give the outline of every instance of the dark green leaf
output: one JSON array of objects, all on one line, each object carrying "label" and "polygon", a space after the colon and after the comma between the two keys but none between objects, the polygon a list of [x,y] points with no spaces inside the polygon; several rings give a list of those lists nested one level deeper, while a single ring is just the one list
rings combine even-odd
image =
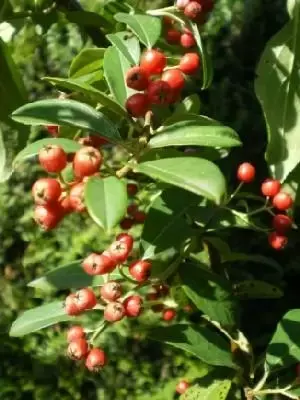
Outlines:
[{"label": "dark green leaf", "polygon": [[140,45],[138,40],[136,37],[132,36],[126,32],[119,32],[115,34],[111,34],[107,35],[108,40],[119,50],[132,66],[139,64],[140,60]]},{"label": "dark green leaf", "polygon": [[127,24],[130,28],[144,45],[149,48],[152,48],[158,40],[160,38],[162,26],[160,19],[155,17],[139,14],[134,14],[134,15],[122,13],[115,14],[115,19],[120,22]]},{"label": "dark green leaf", "polygon": [[124,182],[115,177],[112,176],[107,178],[103,178],[94,177],[89,179],[85,187],[85,203],[88,211],[93,220],[101,227],[105,230],[108,231],[115,227],[126,214],[127,202],[127,195],[126,186]]},{"label": "dark green leaf", "polygon": [[88,48],[82,50],[73,60],[70,67],[69,72],[69,77],[73,79],[77,79],[79,81],[92,82],[99,79],[99,74],[102,68],[103,64],[103,60],[105,49],[97,48]]},{"label": "dark green leaf", "polygon": [[256,299],[263,298],[261,299],[268,298],[279,298],[283,296],[283,291],[279,288],[269,283],[263,281],[253,280],[247,280],[238,283],[234,285],[234,291],[236,296],[247,299],[250,298],[258,298]]},{"label": "dark green leaf", "polygon": [[211,162],[204,159],[191,157],[183,158],[185,157],[177,158],[167,158],[159,160],[146,162],[139,164],[135,167],[135,171],[149,176],[154,179],[177,186],[201,196],[203,196],[219,204],[224,196],[226,191],[226,185],[224,177],[218,167]]}]

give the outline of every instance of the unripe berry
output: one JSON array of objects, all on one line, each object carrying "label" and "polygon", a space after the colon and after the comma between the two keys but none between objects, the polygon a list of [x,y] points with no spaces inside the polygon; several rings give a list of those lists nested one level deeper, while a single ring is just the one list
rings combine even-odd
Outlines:
[{"label": "unripe berry", "polygon": [[64,149],[59,146],[53,145],[48,145],[40,149],[38,156],[41,165],[47,172],[52,173],[58,173],[60,172],[66,167],[67,163],[67,155],[64,150]]},{"label": "unripe berry", "polygon": [[158,50],[152,49],[148,50],[146,50],[142,56],[140,66],[148,75],[156,75],[161,74],[165,67],[166,67],[167,61],[166,57],[164,53]]},{"label": "unripe berry", "polygon": [[292,225],[292,221],[290,217],[286,215],[282,214],[277,214],[279,215],[275,215],[273,219],[273,226],[277,233],[283,234],[287,232],[291,227]]},{"label": "unripe berry", "polygon": [[71,188],[69,196],[69,201],[72,208],[75,212],[82,212],[86,210],[86,208],[84,202],[84,193],[85,183],[83,182],[79,182],[81,183],[76,184]]},{"label": "unripe berry", "polygon": [[269,234],[268,239],[270,245],[273,249],[277,250],[281,250],[286,246],[288,242],[288,238],[287,237],[276,232],[273,232]]},{"label": "unripe berry", "polygon": [[109,273],[113,271],[116,266],[116,262],[114,258],[112,257],[110,253],[106,252],[105,252],[101,254],[93,253],[86,257],[83,262],[82,265],[85,272],[90,275],[101,275]]},{"label": "unripe berry", "polygon": [[61,195],[62,192],[60,184],[56,179],[52,178],[41,178],[35,182],[32,188],[32,193],[34,200],[35,204],[40,205],[50,205],[56,203]]},{"label": "unripe berry", "polygon": [[104,310],[104,319],[109,322],[116,322],[122,320],[125,315],[125,310],[124,305],[118,302],[110,302],[112,303],[108,303]]},{"label": "unripe berry", "polygon": [[114,260],[115,260],[116,264],[121,264],[125,262],[129,256],[130,253],[132,249],[131,245],[125,241],[121,241],[117,240],[116,241],[112,243],[108,250]]},{"label": "unripe berry", "polygon": [[292,207],[293,203],[293,200],[291,196],[287,193],[283,192],[280,192],[274,196],[273,201],[273,206],[279,210],[281,210],[283,211],[288,209]]},{"label": "unripe berry", "polygon": [[122,242],[126,243],[129,253],[131,252],[133,247],[134,241],[133,237],[130,235],[126,233],[121,233],[116,237],[116,241]]},{"label": "unripe berry", "polygon": [[181,59],[179,65],[179,69],[184,73],[188,75],[191,75],[196,73],[200,66],[200,58],[198,54],[196,53],[186,53]]},{"label": "unripe berry", "polygon": [[95,148],[90,146],[90,147],[86,146],[77,151],[74,158],[73,163],[73,168],[74,174],[78,179],[82,179],[87,176],[90,176],[98,172],[102,162],[102,156],[99,150]]},{"label": "unripe berry", "polygon": [[131,95],[127,100],[125,106],[128,113],[135,118],[144,117],[149,108],[149,101],[147,95],[143,93],[138,93]]},{"label": "unripe berry", "polygon": [[189,4],[190,0],[177,0],[176,3],[176,7],[180,10],[184,10],[187,5]]},{"label": "unripe berry", "polygon": [[132,229],[131,228],[134,224],[134,219],[130,218],[127,218],[127,217],[123,219],[120,223],[120,225],[121,229],[126,230]]},{"label": "unripe berry", "polygon": [[76,292],[75,297],[76,295],[76,299],[77,305],[80,311],[83,311],[88,310],[94,308],[97,303],[97,301],[96,297],[94,293],[91,289],[87,288],[84,288]]},{"label": "unripe berry", "polygon": [[196,41],[194,37],[191,33],[183,33],[180,38],[180,42],[182,46],[182,47],[186,48],[190,48],[196,45]]},{"label": "unripe berry", "polygon": [[48,132],[51,135],[55,137],[57,137],[59,134],[59,126],[55,125],[47,125],[46,128]]},{"label": "unripe berry", "polygon": [[140,315],[142,311],[142,309],[143,301],[141,297],[137,295],[133,295],[126,298],[123,303],[125,310],[126,316],[129,317],[136,317]]},{"label": "unripe berry", "polygon": [[249,183],[253,181],[255,178],[255,168],[252,164],[245,162],[246,163],[242,163],[238,168],[237,172],[237,176],[238,180],[245,183]]},{"label": "unripe berry", "polygon": [[105,353],[102,349],[98,348],[95,348],[91,349],[87,356],[86,360],[85,365],[88,370],[92,372],[97,372],[101,370],[107,363],[107,358]]},{"label": "unripe berry", "polygon": [[121,284],[115,281],[110,281],[108,282],[107,282],[101,287],[100,292],[101,296],[104,300],[111,301],[115,301],[119,299],[121,297],[122,293],[122,289]]},{"label": "unripe berry", "polygon": [[67,335],[67,340],[69,343],[78,339],[84,339],[85,337],[85,332],[82,326],[78,325],[74,325],[68,330]]},{"label": "unripe berry", "polygon": [[148,86],[149,82],[148,75],[141,67],[137,66],[136,66],[134,67],[133,67],[127,72],[126,77],[126,81],[127,87],[131,88],[138,91],[142,91],[146,89]]},{"label": "unripe berry", "polygon": [[261,187],[261,191],[264,196],[269,197],[273,197],[280,192],[281,186],[280,182],[277,180],[271,179],[267,179],[262,183]]},{"label": "unripe berry", "polygon": [[178,69],[172,69],[165,71],[162,75],[161,80],[167,82],[171,89],[175,91],[178,91],[182,90],[185,84],[185,80],[182,72]]},{"label": "unripe berry", "polygon": [[139,260],[130,264],[129,268],[129,272],[132,277],[138,282],[142,282],[146,281],[149,277],[151,273],[151,271],[152,263],[146,260]]},{"label": "unripe berry", "polygon": [[88,344],[86,340],[81,338],[79,339],[77,339],[71,342],[68,347],[68,355],[71,359],[76,360],[81,360],[86,357],[86,356],[88,352]]},{"label": "unripe berry", "polygon": [[36,206],[34,212],[34,218],[37,223],[41,226],[41,228],[47,231],[54,229],[59,223],[62,220],[63,214],[62,210],[58,203],[53,205],[42,206],[40,205]]},{"label": "unripe berry", "polygon": [[181,380],[176,386],[176,392],[179,394],[184,394],[190,386],[190,384],[185,380]]},{"label": "unripe berry", "polygon": [[173,93],[172,89],[168,83],[162,80],[151,81],[148,87],[147,93],[149,102],[152,104],[162,105],[165,104],[169,104]]},{"label": "unripe berry", "polygon": [[167,322],[172,321],[176,316],[177,315],[176,310],[169,308],[171,309],[166,309],[164,310],[162,315],[162,319]]},{"label": "unripe berry", "polygon": [[169,29],[166,33],[166,41],[170,44],[177,44],[179,43],[181,38],[181,32],[175,29]]},{"label": "unripe berry", "polygon": [[138,191],[138,189],[137,185],[132,183],[128,183],[127,186],[127,194],[132,197],[135,196]]},{"label": "unripe berry", "polygon": [[187,5],[184,10],[184,13],[186,17],[192,20],[196,20],[200,17],[202,10],[202,8],[200,4],[195,1],[190,1]]}]

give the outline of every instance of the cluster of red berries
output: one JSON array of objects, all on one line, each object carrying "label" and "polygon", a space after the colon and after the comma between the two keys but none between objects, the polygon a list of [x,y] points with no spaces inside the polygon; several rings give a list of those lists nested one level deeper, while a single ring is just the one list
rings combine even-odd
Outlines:
[{"label": "cluster of red berries", "polygon": [[[288,241],[286,234],[291,228],[293,223],[292,219],[287,215],[282,212],[289,210],[293,205],[293,199],[288,193],[281,191],[281,185],[279,181],[274,179],[266,179],[261,186],[261,192],[271,203],[274,209],[282,213],[274,214],[272,223],[274,231],[269,234],[268,239],[270,246],[276,250],[281,250],[287,245]],[[255,167],[249,163],[244,163],[239,166],[237,173],[237,177],[241,183],[251,183],[255,178]]]},{"label": "cluster of red berries", "polygon": [[168,295],[169,293],[169,288],[167,285],[163,284],[158,284],[160,285],[153,285],[150,291],[147,295],[146,297],[149,302],[151,302],[158,303],[153,305],[152,304],[151,308],[153,312],[162,312],[162,318],[165,322],[169,322],[171,321],[176,317],[177,313],[175,309],[173,308],[165,308],[164,304],[162,299]]}]

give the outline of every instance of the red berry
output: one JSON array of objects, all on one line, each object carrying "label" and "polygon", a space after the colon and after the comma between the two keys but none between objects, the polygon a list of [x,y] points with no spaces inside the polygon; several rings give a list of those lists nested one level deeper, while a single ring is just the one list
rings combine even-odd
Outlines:
[{"label": "red berry", "polygon": [[182,72],[188,75],[190,75],[195,74],[200,66],[200,58],[198,54],[196,53],[186,53],[181,59],[180,61],[179,68]]},{"label": "red berry", "polygon": [[132,183],[128,183],[127,186],[127,191],[128,195],[132,197],[136,195],[135,194],[138,192],[138,188],[137,185]]},{"label": "red berry", "polygon": [[153,81],[149,84],[147,92],[149,101],[152,104],[169,104],[170,102],[171,97],[173,93],[172,89],[168,83],[162,80],[155,80],[157,81]]},{"label": "red berry", "polygon": [[167,16],[163,16],[163,22],[165,26],[172,26],[174,22],[174,21],[171,17]]},{"label": "red berry", "polygon": [[273,232],[269,234],[268,239],[270,245],[273,249],[277,250],[281,250],[286,246],[288,242],[288,238],[287,237],[276,232]]},{"label": "red berry", "polygon": [[181,38],[181,32],[175,29],[169,29],[166,33],[166,41],[170,44],[177,44],[179,43]]},{"label": "red berry", "polygon": [[77,151],[74,158],[73,163],[73,168],[74,174],[76,178],[81,179],[87,176],[90,176],[98,172],[102,162],[102,156],[99,150],[98,150],[93,147],[86,146]]},{"label": "red berry", "polygon": [[37,205],[50,205],[56,203],[61,195],[62,192],[60,184],[56,179],[52,178],[41,178],[35,182],[32,188],[32,193],[34,201]]},{"label": "red berry", "polygon": [[184,10],[184,13],[186,17],[192,20],[196,20],[200,17],[202,10],[202,8],[200,4],[195,1],[190,1],[187,5]]},{"label": "red berry", "polygon": [[194,0],[196,1],[201,5],[202,9],[203,12],[206,13],[212,11],[212,10],[214,6],[214,1],[212,0]]},{"label": "red berry", "polygon": [[161,74],[165,67],[166,67],[167,61],[165,54],[162,52],[154,49],[150,49],[145,51],[141,59],[140,67],[149,75],[156,75]]},{"label": "red berry", "polygon": [[292,225],[292,221],[290,217],[286,215],[282,214],[277,214],[279,215],[275,215],[273,219],[273,226],[277,233],[283,234],[287,232],[291,227]]},{"label": "red berry", "polygon": [[102,369],[107,363],[107,358],[105,353],[102,349],[96,348],[92,348],[94,349],[91,349],[86,359],[86,360],[85,364],[87,369],[92,372],[96,372]]},{"label": "red berry", "polygon": [[133,216],[135,213],[136,212],[138,211],[138,206],[136,204],[132,204],[128,206],[127,209],[127,214]]},{"label": "red berry", "polygon": [[132,277],[137,281],[139,282],[143,282],[147,280],[149,278],[151,271],[152,264],[148,261],[144,260],[139,260],[130,264],[129,268],[129,272]]},{"label": "red berry", "polygon": [[126,77],[126,81],[127,87],[131,88],[138,91],[142,91],[146,89],[148,86],[149,82],[148,75],[141,67],[137,66],[136,66],[134,67],[133,67],[127,72]]},{"label": "red berry", "polygon": [[88,351],[88,344],[86,340],[82,338],[80,338],[71,342],[68,347],[68,355],[71,359],[78,360],[82,360],[87,355]]},{"label": "red berry", "polygon": [[132,236],[126,233],[120,233],[116,238],[117,241],[124,242],[126,243],[129,253],[132,251],[134,240]]},{"label": "red berry", "polygon": [[296,376],[299,380],[300,376],[300,363],[297,363],[296,366]]},{"label": "red berry", "polygon": [[126,298],[123,303],[125,310],[126,316],[129,317],[136,317],[140,315],[142,311],[142,309],[143,301],[141,297],[137,295],[133,295]]},{"label": "red berry", "polygon": [[189,4],[190,0],[177,0],[176,3],[176,7],[181,10],[184,10],[188,4]]},{"label": "red berry", "polygon": [[108,304],[107,305],[104,310],[104,319],[109,322],[116,322],[122,320],[125,315],[125,309],[123,305],[121,303],[117,302],[112,302]]},{"label": "red berry", "polygon": [[149,103],[147,95],[143,93],[138,93],[131,95],[127,100],[125,106],[128,113],[135,118],[144,117],[149,107]]},{"label": "red berry", "polygon": [[80,138],[77,142],[84,146],[94,147],[98,149],[100,147],[109,143],[107,139],[101,136],[95,135],[88,135],[88,136]]},{"label": "red berry", "polygon": [[82,312],[81,311],[78,306],[77,302],[77,298],[75,293],[71,293],[73,294],[68,295],[65,301],[65,310],[66,314],[72,316],[78,315]]},{"label": "red berry", "polygon": [[267,179],[262,183],[261,187],[261,191],[264,196],[269,197],[273,197],[280,192],[281,186],[280,182],[277,180],[271,179]]},{"label": "red berry", "polygon": [[147,215],[142,211],[136,211],[133,216],[135,222],[138,223],[144,223],[146,219]]},{"label": "red berry", "polygon": [[124,218],[120,223],[120,227],[124,230],[130,230],[134,223],[134,220],[131,218]]},{"label": "red berry", "polygon": [[67,340],[69,343],[78,339],[84,339],[85,337],[85,332],[83,328],[79,325],[74,325],[68,330],[67,335]]},{"label": "red berry", "polygon": [[128,242],[124,241],[116,240],[116,241],[112,243],[108,250],[112,257],[116,262],[117,264],[121,264],[125,262],[129,256],[130,252],[131,252],[132,248]]},{"label": "red berry", "polygon": [[182,73],[179,69],[171,69],[164,72],[161,79],[169,84],[170,88],[175,91],[179,91],[182,90],[185,84],[185,80],[184,77]]},{"label": "red berry", "polygon": [[180,42],[182,46],[182,47],[186,48],[190,48],[196,45],[196,41],[193,35],[189,33],[183,33],[180,38]]},{"label": "red berry", "polygon": [[53,205],[42,206],[40,205],[36,206],[34,212],[34,218],[37,223],[46,231],[54,229],[59,223],[63,217],[63,213],[61,208],[58,203]]},{"label": "red berry", "polygon": [[173,320],[176,316],[177,315],[176,310],[172,309],[166,309],[163,311],[162,318],[163,320],[168,322]]},{"label": "red berry", "polygon": [[57,137],[59,134],[59,126],[55,125],[47,125],[46,128],[49,134],[50,133],[52,136]]},{"label": "red berry", "polygon": [[109,253],[106,252],[101,254],[93,253],[86,257],[83,262],[82,265],[85,272],[90,275],[101,275],[109,273],[116,267],[116,263],[114,259]]},{"label": "red berry", "polygon": [[121,297],[122,293],[122,289],[121,284],[115,281],[108,281],[101,287],[100,292],[101,296],[104,300],[111,301],[115,301],[119,299]]},{"label": "red berry", "polygon": [[47,145],[40,150],[38,155],[40,164],[47,172],[52,173],[58,173],[60,172],[66,167],[67,163],[67,155],[64,150],[60,146],[52,145]]},{"label": "red berry", "polygon": [[246,163],[242,163],[238,168],[237,172],[237,176],[238,180],[245,183],[249,183],[253,181],[255,178],[255,168],[252,164],[245,162]]},{"label": "red berry", "polygon": [[91,289],[87,288],[84,288],[80,290],[75,293],[77,305],[79,310],[82,311],[88,310],[94,308],[97,303],[97,301],[96,297],[94,293]]},{"label": "red berry", "polygon": [[279,210],[286,210],[292,207],[293,203],[293,200],[291,196],[287,193],[283,192],[280,192],[274,196],[273,201],[273,206]]},{"label": "red berry", "polygon": [[63,214],[66,215],[74,211],[73,210],[70,200],[70,196],[68,194],[64,193],[63,193],[59,201],[59,203],[61,207]]},{"label": "red berry", "polygon": [[187,381],[183,380],[181,380],[176,386],[176,392],[179,394],[184,394],[190,386],[190,385]]},{"label": "red berry", "polygon": [[83,182],[79,182],[81,183],[76,184],[71,188],[69,196],[69,201],[71,206],[74,211],[78,212],[82,212],[86,210],[86,208],[84,202],[84,191],[85,183]]}]

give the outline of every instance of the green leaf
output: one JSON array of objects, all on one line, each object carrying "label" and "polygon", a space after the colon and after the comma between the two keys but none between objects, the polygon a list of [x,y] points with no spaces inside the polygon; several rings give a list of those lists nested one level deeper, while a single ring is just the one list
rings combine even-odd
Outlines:
[{"label": "green leaf", "polygon": [[262,255],[250,254],[232,252],[223,256],[222,257],[222,262],[251,262],[265,265],[277,270],[275,271],[281,275],[283,274],[283,269],[279,263],[278,263],[274,260]]},{"label": "green leaf", "polygon": [[149,339],[160,341],[180,349],[189,353],[210,365],[223,366],[236,369],[236,367],[232,360],[229,343],[220,335],[206,326],[198,326],[183,324],[178,324],[170,326],[154,328],[148,331]]},{"label": "green leaf", "polygon": [[139,42],[137,38],[128,34],[128,32],[117,32],[119,33],[106,35],[109,41],[119,50],[132,66],[139,64],[140,60],[140,46]]},{"label": "green leaf", "polygon": [[80,144],[72,140],[64,138],[49,138],[47,139],[42,139],[38,141],[31,143],[20,152],[17,155],[14,160],[13,165],[15,167],[22,162],[32,157],[37,156],[40,150],[45,146],[54,144],[59,146],[63,148],[66,153],[74,153],[81,148]]},{"label": "green leaf", "polygon": [[202,126],[220,126],[221,124],[220,122],[206,116],[202,115],[197,115],[193,113],[180,114],[174,113],[173,115],[164,121],[163,126],[167,126],[180,122],[184,119],[184,121],[193,121],[197,123],[197,125]]},{"label": "green leaf", "polygon": [[300,154],[299,150],[300,142],[299,138],[300,112],[300,96],[298,88],[300,84],[299,66],[300,60],[300,4],[297,0],[293,9],[292,18],[268,43],[261,57],[257,70],[257,78],[255,82],[255,90],[264,112],[268,131],[268,144],[266,152],[266,158],[273,176],[277,179],[284,181],[292,170],[300,163]]},{"label": "green leaf", "polygon": [[88,211],[92,219],[102,228],[107,231],[108,231],[117,225],[126,214],[127,202],[127,191],[124,182],[115,177],[112,176],[107,178],[103,178],[93,177],[88,180],[85,189],[85,203]]},{"label": "green leaf", "polygon": [[291,365],[299,362],[300,356],[299,336],[300,316],[300,309],[293,309],[285,314],[277,326],[277,328],[267,348],[266,361],[268,365],[271,369],[286,368]]},{"label": "green leaf", "polygon": [[86,48],[81,51],[73,60],[70,67],[69,72],[69,77],[74,79],[84,77],[87,82],[88,80],[92,81],[99,76],[99,72],[102,68],[103,64],[103,60],[105,49],[99,48]]},{"label": "green leaf", "polygon": [[13,119],[26,125],[63,125],[90,130],[97,132],[108,139],[113,142],[117,141],[121,138],[115,125],[106,117],[100,112],[85,104],[72,100],[66,100],[53,99],[49,100],[42,100],[27,104],[19,108],[11,114]]},{"label": "green leaf", "polygon": [[198,385],[193,386],[180,397],[180,400],[226,400],[229,393],[231,387],[232,381],[228,379],[224,380],[217,380],[215,381],[207,387],[202,387]]},{"label": "green leaf", "polygon": [[130,95],[134,93],[133,89],[128,88],[125,80],[127,71],[130,69],[130,64],[126,58],[114,47],[109,47],[106,51],[104,57],[104,75],[110,90],[114,97],[121,106],[124,107],[127,99]]},{"label": "green leaf", "polygon": [[177,105],[175,110],[174,115],[190,113],[195,114],[199,114],[200,112],[201,106],[201,102],[199,97],[196,93],[185,98]]},{"label": "green leaf", "polygon": [[241,142],[235,131],[228,127],[224,126],[202,126],[195,120],[188,120],[175,123],[164,128],[151,139],[148,146],[152,148],[157,148],[171,146],[191,146],[195,145],[199,146],[216,147],[230,147],[241,146]]},{"label": "green leaf", "polygon": [[155,17],[145,15],[135,14],[134,15],[122,13],[115,14],[115,19],[119,22],[126,23],[129,27],[136,35],[143,44],[148,48],[152,48],[161,36],[162,24],[160,19]]},{"label": "green leaf", "polygon": [[[50,291],[57,290],[74,289],[91,286],[99,286],[103,284],[105,280],[106,276],[103,275],[91,276],[85,273],[81,265],[81,260],[79,260],[62,266],[51,270],[43,276],[36,279],[27,284],[29,285],[27,286],[47,292]],[[121,279],[121,275],[115,272],[110,274],[110,279],[115,279],[113,280]]]},{"label": "green leaf", "polygon": [[236,296],[247,299],[250,298],[260,299],[271,298],[279,298],[283,296],[283,291],[279,288],[269,283],[263,281],[253,280],[247,280],[238,283],[234,285],[234,291]]},{"label": "green leaf", "polygon": [[207,270],[203,269],[199,265],[184,263],[179,270],[179,273],[183,284],[183,288],[186,294],[196,306],[200,310],[211,319],[220,323],[221,325],[232,328],[238,324],[238,318],[237,305],[233,297],[231,288],[227,281],[215,274]]},{"label": "green leaf", "polygon": [[109,108],[109,110],[123,117],[127,118],[128,116],[127,112],[114,100],[106,94],[100,91],[87,83],[83,83],[77,80],[73,79],[69,79],[49,77],[46,77],[42,79],[45,80],[56,86],[83,94],[94,100],[100,104]]},{"label": "green leaf", "polygon": [[226,192],[226,185],[224,177],[218,167],[211,162],[204,159],[191,157],[180,157],[176,158],[168,158],[152,161],[150,161],[139,164],[135,167],[135,171],[149,176],[154,179],[177,186],[201,196],[203,196],[219,204]]},{"label": "green leaf", "polygon": [[27,311],[26,311],[19,317],[13,323],[9,334],[13,337],[20,337],[58,323],[61,322],[70,320],[73,318],[66,314],[64,309],[63,302],[59,301],[56,301]]}]

